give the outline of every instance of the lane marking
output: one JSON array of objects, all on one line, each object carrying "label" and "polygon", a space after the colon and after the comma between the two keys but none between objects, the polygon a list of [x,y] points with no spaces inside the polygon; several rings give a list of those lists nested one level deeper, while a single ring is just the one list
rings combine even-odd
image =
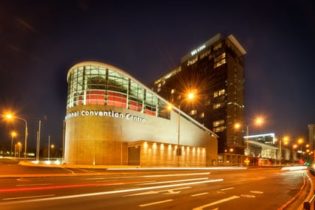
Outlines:
[{"label": "lane marking", "polygon": [[49,195],[45,195],[31,196],[16,197],[10,198],[4,198],[1,200],[7,201],[14,200],[27,199],[36,198],[47,197],[51,197],[56,195],[54,194],[47,194]]},{"label": "lane marking", "polygon": [[256,196],[255,195],[241,194],[240,196],[244,198],[255,198]]},{"label": "lane marking", "polygon": [[220,189],[221,191],[225,191],[234,189],[234,187],[230,187],[228,188]]},{"label": "lane marking", "polygon": [[209,193],[207,192],[202,192],[204,193],[200,193],[191,195],[191,197],[195,197],[199,196],[206,195]]},{"label": "lane marking", "polygon": [[163,194],[169,195],[174,194],[178,194],[182,191],[180,191],[169,190],[165,193]]},{"label": "lane marking", "polygon": [[205,208],[219,204],[225,202],[236,199],[240,198],[240,196],[233,196],[223,199],[207,204],[205,204],[205,205],[193,208],[193,210],[201,210]]},{"label": "lane marking", "polygon": [[251,193],[256,194],[263,194],[265,192],[259,191],[250,191]]},{"label": "lane marking", "polygon": [[160,192],[156,191],[148,191],[146,192],[138,193],[126,195],[122,197],[129,197],[133,196],[146,195],[158,194]]},{"label": "lane marking", "polygon": [[164,200],[150,203],[144,204],[140,204],[139,207],[145,207],[159,204],[164,203],[170,202],[174,200],[172,199],[167,199],[169,200]]},{"label": "lane marking", "polygon": [[187,176],[202,175],[209,175],[210,173],[211,172],[207,172],[203,173],[191,173],[175,174],[159,175],[146,175],[141,177],[145,177],[148,178],[157,177],[166,177],[181,176]]},{"label": "lane marking", "polygon": [[34,186],[22,187],[12,188],[0,189],[0,193],[17,192],[34,191],[53,190],[66,189],[71,188],[75,188],[92,187],[105,186],[122,185],[126,183],[117,182],[117,183],[112,182],[114,183],[95,183],[77,184],[59,185],[38,186]]},{"label": "lane marking", "polygon": [[155,186],[149,187],[135,188],[118,190],[99,192],[91,193],[77,194],[73,195],[59,196],[48,198],[42,198],[19,201],[11,202],[6,202],[0,203],[0,205],[3,204],[8,204],[15,203],[13,204],[22,203],[40,202],[43,201],[52,201],[57,200],[70,199],[86,197],[97,196],[113,194],[124,193],[141,191],[148,190],[160,189],[167,188],[183,186],[193,185],[210,183],[217,182],[221,182],[224,180],[222,179],[218,179],[214,180],[208,180],[196,182],[191,182],[175,184],[167,185]]},{"label": "lane marking", "polygon": [[85,178],[85,180],[104,180],[106,178],[102,178],[96,177],[98,178]]},{"label": "lane marking", "polygon": [[208,178],[196,178],[192,179],[186,179],[178,180],[164,181],[158,182],[142,183],[137,185],[148,185],[159,184],[174,183],[180,182],[191,181],[204,180],[208,180]]},{"label": "lane marking", "polygon": [[192,188],[188,186],[188,187],[175,188],[166,190],[162,190],[158,192],[161,192],[170,191],[170,190],[174,191],[179,190],[189,189]]},{"label": "lane marking", "polygon": [[149,191],[141,193],[131,194],[123,196],[124,197],[136,196],[141,195],[146,195],[157,194],[163,192],[169,192],[169,191],[173,192],[177,190],[189,189],[192,187],[183,187],[179,188],[175,188],[166,190],[154,191]]}]

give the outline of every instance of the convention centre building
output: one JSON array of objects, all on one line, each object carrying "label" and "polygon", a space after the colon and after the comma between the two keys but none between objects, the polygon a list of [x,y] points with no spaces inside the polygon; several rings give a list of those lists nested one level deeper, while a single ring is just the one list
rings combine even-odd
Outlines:
[{"label": "convention centre building", "polygon": [[64,159],[65,164],[102,165],[123,165],[156,166],[168,167],[177,166],[187,167],[215,165],[217,158],[217,135],[192,118],[174,106],[170,108],[170,103],[124,71],[114,66],[105,63],[93,61],[84,61],[72,66],[67,75],[68,89],[66,118],[65,116]]}]

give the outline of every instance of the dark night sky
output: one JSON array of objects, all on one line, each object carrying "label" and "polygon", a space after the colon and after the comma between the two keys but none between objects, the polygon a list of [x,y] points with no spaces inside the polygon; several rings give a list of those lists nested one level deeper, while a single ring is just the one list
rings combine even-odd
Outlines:
[{"label": "dark night sky", "polygon": [[[168,70],[178,64],[181,57],[217,33],[234,34],[247,51],[246,60],[246,117],[249,123],[256,113],[267,116],[267,124],[259,132],[274,131],[279,135],[286,133],[296,136],[306,135],[308,123],[315,123],[315,86],[313,82],[315,75],[314,63],[315,55],[315,1],[295,1],[291,0],[281,1],[205,1],[198,0],[190,1],[179,0],[175,1],[124,1],[68,1],[0,0],[0,109],[4,110],[10,108],[16,110],[19,115],[28,119],[30,126],[30,147],[34,147],[37,120],[45,118],[43,128],[43,136],[45,143],[49,132],[54,142],[61,145],[62,133],[62,123],[65,114],[67,85],[66,80],[67,70],[78,61],[87,60],[100,60],[120,67],[144,83],[148,85]],[[0,126],[0,144],[9,144],[8,125],[2,122]],[[21,133],[24,129],[21,124],[15,124]]]}]

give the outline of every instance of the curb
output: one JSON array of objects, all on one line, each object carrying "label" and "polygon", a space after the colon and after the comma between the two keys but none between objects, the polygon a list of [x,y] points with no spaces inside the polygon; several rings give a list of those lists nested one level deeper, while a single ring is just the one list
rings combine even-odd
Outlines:
[{"label": "curb", "polygon": [[296,193],[297,194],[293,197],[280,207],[279,206],[278,210],[290,209],[290,205],[291,205],[302,196],[302,194],[307,186],[307,183],[311,184],[310,185],[310,190],[305,198],[304,198],[302,203],[298,205],[298,210],[303,210],[303,205],[305,200],[307,200],[312,196],[313,192],[313,183],[310,177],[308,172],[306,172],[306,177],[304,176],[302,188],[301,186],[300,190]]}]

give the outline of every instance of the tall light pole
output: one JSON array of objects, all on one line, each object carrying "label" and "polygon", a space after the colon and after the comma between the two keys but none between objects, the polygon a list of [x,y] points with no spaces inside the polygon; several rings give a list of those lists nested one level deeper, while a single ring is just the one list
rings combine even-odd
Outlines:
[{"label": "tall light pole", "polygon": [[[185,93],[184,97],[185,95],[184,99],[179,102],[178,109],[178,115],[177,132],[177,145],[176,154],[178,158],[178,166],[180,166],[180,156],[182,155],[182,151],[180,147],[180,137],[181,139],[180,132],[180,128],[181,124],[180,120],[181,116],[181,106],[182,104],[185,100],[193,102],[196,98],[196,90],[189,90]],[[170,106],[167,108],[171,110],[173,108]]]},{"label": "tall light pole", "polygon": [[279,141],[279,162],[281,166],[282,164],[282,143],[285,145],[287,145],[289,141],[289,136],[285,135],[287,136],[285,136],[281,139]]},{"label": "tall light pole", "polygon": [[17,132],[15,131],[11,131],[10,136],[11,134],[11,152],[10,150],[11,156],[13,156],[13,141],[16,136],[17,136]]},{"label": "tall light pole", "polygon": [[14,115],[14,113],[8,112],[3,115],[4,119],[8,120],[9,121],[14,121],[12,120],[17,119],[23,121],[25,125],[25,129],[24,142],[24,158],[28,157],[27,156],[27,147],[28,131],[27,120],[25,119]]},{"label": "tall light pole", "polygon": [[19,142],[16,144],[18,151],[18,155],[20,159],[20,155],[22,144],[23,143]]},{"label": "tall light pole", "polygon": [[[245,129],[245,136],[248,137],[249,135],[249,126],[248,124],[242,125],[241,123],[237,122],[234,125],[234,129],[237,130],[241,129],[241,127],[245,127],[246,131]],[[258,116],[254,118],[254,124],[257,128],[258,127],[262,126],[265,122],[265,118],[262,116]],[[246,144],[245,155],[248,156],[250,155],[250,151],[248,141],[247,139]]]},{"label": "tall light pole", "polygon": [[[303,142],[304,144],[304,139],[303,138],[299,138],[297,141],[298,144],[300,149],[301,154],[303,154],[302,147]],[[302,155],[299,156],[302,158]]]}]

